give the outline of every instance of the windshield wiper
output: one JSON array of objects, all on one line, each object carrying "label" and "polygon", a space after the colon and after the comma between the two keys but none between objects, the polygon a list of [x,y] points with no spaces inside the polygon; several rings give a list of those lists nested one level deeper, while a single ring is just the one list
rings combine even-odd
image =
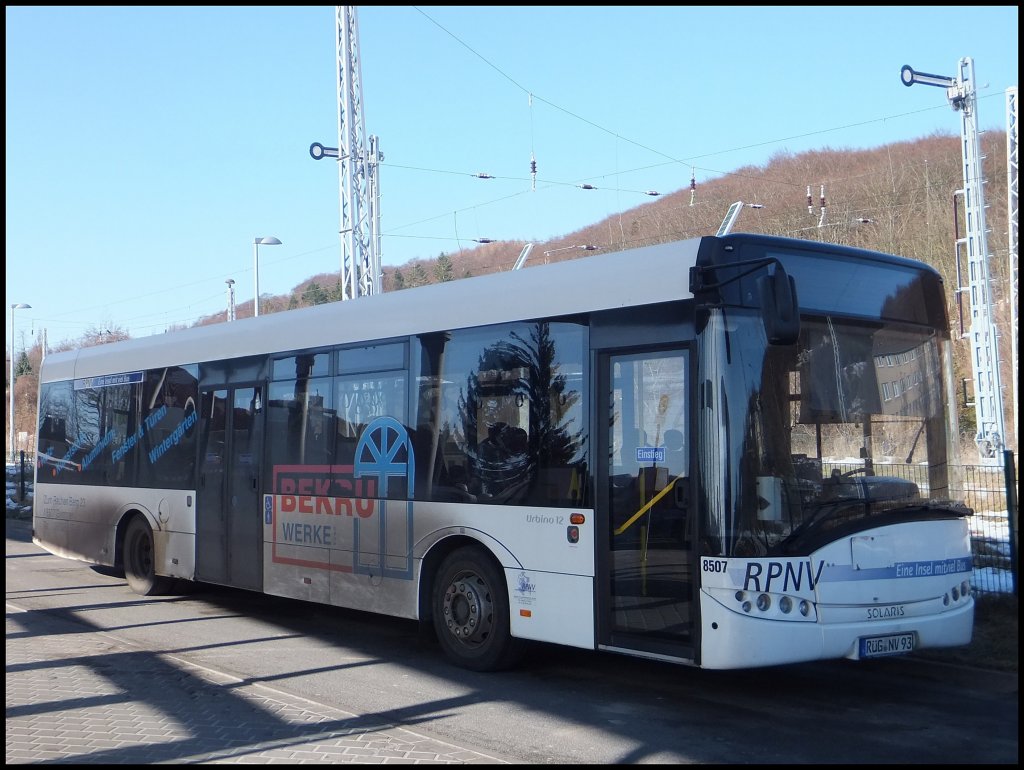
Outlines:
[{"label": "windshield wiper", "polygon": [[779,543],[779,547],[784,551],[796,544],[815,528],[839,512],[848,510],[855,504],[864,508],[863,513],[869,513],[872,500],[864,497],[840,497],[817,503],[817,510],[805,519],[785,538]]},{"label": "windshield wiper", "polygon": [[890,516],[897,516],[911,512],[922,514],[944,514],[943,518],[969,516],[973,515],[973,510],[961,502],[950,500],[927,500],[903,501],[857,497],[843,497],[819,503],[817,510],[794,529],[778,546],[782,552],[792,552],[797,545],[823,523],[841,511],[849,511],[854,503],[863,506],[863,514],[872,516],[872,506],[880,506],[874,514]]}]

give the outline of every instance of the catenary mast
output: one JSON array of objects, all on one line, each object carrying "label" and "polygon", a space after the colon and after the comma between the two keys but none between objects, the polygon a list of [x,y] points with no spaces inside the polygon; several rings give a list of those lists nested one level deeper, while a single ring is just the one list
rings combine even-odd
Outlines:
[{"label": "catenary mast", "polygon": [[380,293],[381,286],[378,170],[383,157],[379,150],[378,137],[371,135],[367,141],[364,124],[360,61],[358,47],[358,26],[355,6],[336,6],[336,38],[338,141],[336,149],[316,143],[311,144],[310,153],[315,160],[334,156],[338,163],[340,202],[341,277],[343,300]]},{"label": "catenary mast", "polygon": [[901,80],[907,87],[917,83],[945,88],[952,109],[961,114],[963,187],[957,194],[962,200],[965,218],[965,234],[957,239],[956,246],[958,256],[962,247],[966,249],[968,265],[968,286],[960,289],[968,293],[970,308],[970,325],[967,335],[971,346],[977,431],[975,438],[981,462],[985,464],[998,464],[1002,462],[1006,436],[1005,430],[997,330],[992,317],[992,289],[989,269],[984,194],[984,183],[977,114],[977,101],[973,61],[969,56],[959,59],[957,77],[952,77],[916,72],[907,64],[901,70]]}]

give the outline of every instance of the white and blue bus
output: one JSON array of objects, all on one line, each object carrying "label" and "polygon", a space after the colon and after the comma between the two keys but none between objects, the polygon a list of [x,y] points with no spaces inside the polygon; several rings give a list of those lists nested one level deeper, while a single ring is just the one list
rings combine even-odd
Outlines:
[{"label": "white and blue bus", "polygon": [[41,366],[33,532],[35,544],[63,557],[124,569],[128,586],[142,595],[165,593],[190,580],[417,620],[431,628],[454,663],[477,671],[505,668],[519,660],[529,640],[620,653],[719,670],[829,659],[860,659],[969,643],[973,626],[969,510],[955,500],[955,423],[946,297],[939,273],[919,261],[822,243],[734,233],[638,248],[48,355]]}]

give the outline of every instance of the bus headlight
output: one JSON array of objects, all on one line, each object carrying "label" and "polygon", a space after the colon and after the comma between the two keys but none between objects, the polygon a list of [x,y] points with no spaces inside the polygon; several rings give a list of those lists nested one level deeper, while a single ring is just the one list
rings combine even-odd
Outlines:
[{"label": "bus headlight", "polygon": [[702,589],[711,599],[718,602],[733,612],[750,615],[760,620],[794,622],[813,622],[817,620],[817,608],[812,600],[788,594],[760,591],[754,592],[732,587],[728,588],[706,588]]}]

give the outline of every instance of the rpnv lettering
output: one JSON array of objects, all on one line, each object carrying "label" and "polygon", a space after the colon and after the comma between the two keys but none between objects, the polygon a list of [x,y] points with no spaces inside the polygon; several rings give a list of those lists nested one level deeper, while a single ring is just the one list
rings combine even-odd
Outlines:
[{"label": "rpnv lettering", "polygon": [[804,580],[808,590],[813,590],[819,579],[825,562],[820,562],[816,571],[809,560],[805,562],[787,562],[770,561],[765,564],[761,562],[748,562],[744,578],[743,590],[769,592],[773,590],[773,582],[775,592],[798,592],[803,589]]}]

